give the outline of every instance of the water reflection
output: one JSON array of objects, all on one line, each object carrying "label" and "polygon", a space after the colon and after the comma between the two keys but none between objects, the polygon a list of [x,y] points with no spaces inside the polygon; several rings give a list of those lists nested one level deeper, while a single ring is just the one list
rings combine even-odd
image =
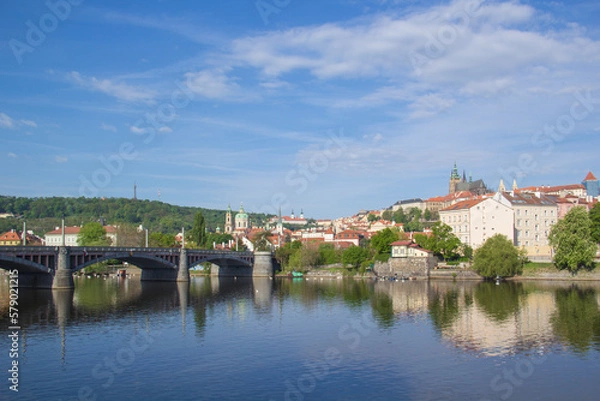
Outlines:
[{"label": "water reflection", "polygon": [[[232,278],[192,278],[190,283],[166,283],[144,282],[128,279],[76,279],[76,291],[59,291],[22,289],[19,301],[19,319],[22,330],[45,330],[58,327],[62,340],[62,354],[66,353],[68,328],[71,324],[110,322],[130,319],[133,314],[151,315],[169,313],[181,320],[181,333],[204,338],[212,320],[224,316],[231,322],[245,322],[250,315],[268,318],[280,314],[289,302],[301,306],[299,318],[323,304],[342,305],[356,314],[368,309],[380,329],[390,330],[406,319],[421,318],[429,323],[442,341],[454,347],[487,356],[518,353],[543,347],[567,346],[576,353],[584,354],[593,349],[600,350],[600,314],[598,285],[549,282],[518,283],[456,282],[449,281],[377,282],[363,280]],[[5,320],[8,315],[8,286],[3,284],[0,288],[0,312]]]},{"label": "water reflection", "polygon": [[598,295],[595,289],[589,288],[581,288],[577,286],[573,286],[569,288],[560,288],[556,290],[555,295],[556,309],[551,315],[551,322],[553,329],[559,340],[570,347],[575,353],[586,353],[592,346],[600,350],[600,313],[598,299]]}]

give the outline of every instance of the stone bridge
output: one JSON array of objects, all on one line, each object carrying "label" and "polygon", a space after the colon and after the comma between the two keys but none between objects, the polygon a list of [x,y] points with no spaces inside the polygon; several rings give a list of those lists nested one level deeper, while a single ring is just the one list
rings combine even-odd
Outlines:
[{"label": "stone bridge", "polygon": [[117,260],[135,265],[142,270],[141,280],[154,281],[189,281],[189,269],[208,261],[218,267],[211,269],[212,274],[220,276],[273,276],[272,256],[270,252],[242,252],[169,248],[103,247],[56,247],[42,246],[38,247],[20,246],[8,247],[3,245],[0,249],[0,268],[7,270],[17,270],[19,274],[19,286],[41,288],[73,288],[72,274],[88,266],[107,260]]}]

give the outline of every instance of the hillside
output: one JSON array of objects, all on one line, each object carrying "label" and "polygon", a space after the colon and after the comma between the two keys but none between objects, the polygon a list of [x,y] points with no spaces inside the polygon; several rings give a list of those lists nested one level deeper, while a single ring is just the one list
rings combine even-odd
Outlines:
[{"label": "hillside", "polygon": [[[141,224],[152,231],[173,234],[179,232],[182,228],[191,229],[194,217],[197,212],[201,211],[205,218],[206,226],[209,231],[215,231],[218,226],[223,231],[226,211],[192,207],[177,206],[157,201],[126,199],[127,198],[74,198],[62,197],[32,198],[5,196],[0,195],[0,213],[12,213],[19,218],[10,218],[0,219],[0,233],[13,229],[22,229],[23,221],[27,221],[27,228],[42,236],[46,232],[60,225],[61,219],[65,217],[66,225],[78,225],[103,218],[107,224],[120,224],[127,223],[137,226]],[[257,214],[249,213],[253,225],[262,226],[268,217],[264,214]]]}]

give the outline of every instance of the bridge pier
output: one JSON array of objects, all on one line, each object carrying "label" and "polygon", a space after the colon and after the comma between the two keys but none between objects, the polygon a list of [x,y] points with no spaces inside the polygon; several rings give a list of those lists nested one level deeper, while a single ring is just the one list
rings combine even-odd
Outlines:
[{"label": "bridge pier", "polygon": [[254,254],[254,261],[252,275],[254,277],[273,277],[274,271],[272,260],[272,256],[271,252],[267,251],[255,251]]},{"label": "bridge pier", "polygon": [[74,289],[73,274],[70,267],[70,258],[68,248],[64,246],[60,246],[59,251],[54,277],[52,284],[52,289]]},{"label": "bridge pier", "polygon": [[187,250],[183,248],[182,248],[180,252],[179,263],[178,268],[178,272],[176,281],[179,282],[189,282],[190,280],[188,261],[187,254]]}]

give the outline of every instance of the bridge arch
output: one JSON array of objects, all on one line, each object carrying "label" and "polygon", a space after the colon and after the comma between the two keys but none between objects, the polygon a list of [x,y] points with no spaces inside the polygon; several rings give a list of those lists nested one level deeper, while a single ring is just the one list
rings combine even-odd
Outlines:
[{"label": "bridge arch", "polygon": [[0,269],[9,270],[18,269],[22,273],[39,273],[50,274],[54,271],[41,264],[25,259],[4,254],[0,254]]},{"label": "bridge arch", "polygon": [[209,255],[204,257],[200,258],[189,263],[188,268],[190,269],[199,265],[206,262],[212,263],[221,267],[235,267],[233,266],[242,267],[252,267],[253,265],[251,260],[247,260],[243,258],[235,256],[228,256],[226,257],[222,255]]},{"label": "bridge arch", "polygon": [[154,268],[165,269],[177,269],[177,265],[159,257],[150,254],[138,252],[131,252],[123,251],[125,252],[104,253],[102,256],[89,258],[89,260],[71,267],[72,272],[76,272],[92,265],[108,260],[117,260],[129,263],[141,269],[150,269]]}]

